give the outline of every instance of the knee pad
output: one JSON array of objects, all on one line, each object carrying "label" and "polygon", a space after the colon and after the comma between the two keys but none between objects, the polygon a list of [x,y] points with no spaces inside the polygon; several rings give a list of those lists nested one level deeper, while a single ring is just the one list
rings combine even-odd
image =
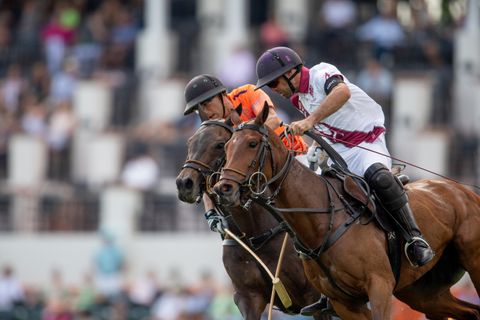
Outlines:
[{"label": "knee pad", "polygon": [[364,175],[366,180],[384,206],[389,210],[398,210],[408,203],[408,199],[404,189],[400,182],[396,179],[387,167],[380,163],[375,163],[367,169]]}]

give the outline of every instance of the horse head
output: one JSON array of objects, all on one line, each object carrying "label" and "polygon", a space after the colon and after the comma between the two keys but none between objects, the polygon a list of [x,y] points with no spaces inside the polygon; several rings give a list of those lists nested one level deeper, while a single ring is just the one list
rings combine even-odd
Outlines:
[{"label": "horse head", "polygon": [[203,122],[200,127],[188,141],[188,149],[187,158],[183,167],[176,179],[177,190],[179,199],[185,202],[192,203],[200,201],[203,194],[208,188],[207,184],[212,174],[220,169],[224,162],[225,158],[224,146],[231,136],[232,130],[230,122],[221,120],[209,120]]},{"label": "horse head", "polygon": [[240,204],[241,197],[252,193],[258,195],[264,193],[272,183],[282,177],[286,172],[285,166],[291,161],[292,156],[284,146],[281,140],[272,130],[265,126],[265,122],[268,116],[269,109],[268,105],[264,105],[262,112],[258,114],[254,120],[240,124],[238,117],[232,117],[232,122],[237,126],[231,138],[225,146],[226,156],[227,160],[222,170],[219,182],[214,186],[214,190],[219,196],[221,201],[224,205],[235,206]]}]

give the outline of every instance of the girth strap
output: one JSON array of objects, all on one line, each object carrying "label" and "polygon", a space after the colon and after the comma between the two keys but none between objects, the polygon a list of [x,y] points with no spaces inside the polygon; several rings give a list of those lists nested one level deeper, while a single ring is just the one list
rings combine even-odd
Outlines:
[{"label": "girth strap", "polygon": [[333,244],[343,236],[350,226],[356,222],[361,216],[363,212],[357,210],[353,212],[353,213],[344,223],[337,228],[333,234],[329,237],[325,246],[324,251],[328,250]]}]

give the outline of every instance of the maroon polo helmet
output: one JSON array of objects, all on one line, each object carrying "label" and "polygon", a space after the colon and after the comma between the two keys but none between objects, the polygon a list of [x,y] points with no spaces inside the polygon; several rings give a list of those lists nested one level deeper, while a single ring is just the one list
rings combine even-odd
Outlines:
[{"label": "maroon polo helmet", "polygon": [[258,60],[256,66],[256,72],[258,80],[256,85],[257,89],[267,85],[290,70],[304,64],[303,62],[298,54],[293,50],[287,47],[276,47],[271,49],[270,49],[263,53]]}]

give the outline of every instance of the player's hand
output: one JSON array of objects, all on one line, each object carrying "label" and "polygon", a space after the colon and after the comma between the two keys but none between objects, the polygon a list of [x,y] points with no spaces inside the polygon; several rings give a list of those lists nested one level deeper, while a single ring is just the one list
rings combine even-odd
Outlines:
[{"label": "player's hand", "polygon": [[312,123],[311,122],[309,118],[304,119],[299,121],[296,121],[290,124],[289,129],[290,132],[295,135],[303,135],[304,133],[312,128],[314,124]]}]

